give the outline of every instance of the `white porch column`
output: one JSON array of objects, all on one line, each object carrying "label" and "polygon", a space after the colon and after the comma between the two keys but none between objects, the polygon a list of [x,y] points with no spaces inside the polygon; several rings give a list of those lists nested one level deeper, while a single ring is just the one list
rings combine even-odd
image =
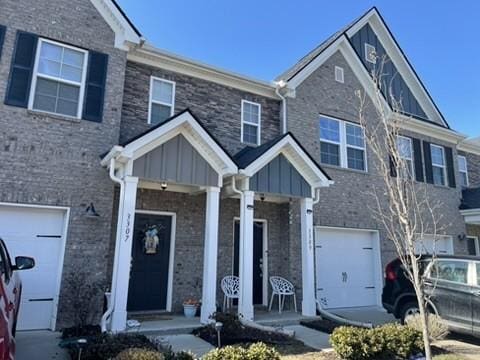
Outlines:
[{"label": "white porch column", "polygon": [[246,320],[253,320],[254,316],[253,303],[253,229],[254,207],[254,191],[245,191],[241,198],[240,221],[239,267],[240,291],[239,303],[238,308],[239,316],[242,316]]},{"label": "white porch column", "polygon": [[122,222],[117,230],[118,234],[117,241],[119,241],[119,245],[118,249],[119,253],[117,259],[118,263],[114,301],[114,308],[111,321],[111,330],[116,332],[125,330],[127,317],[127,304],[129,283],[131,262],[133,232],[135,213],[138,178],[129,176],[126,176],[124,180],[124,187],[123,198],[119,201],[123,203],[119,208],[123,210]]},{"label": "white porch column", "polygon": [[314,274],[315,270],[314,263],[314,252],[313,229],[313,200],[310,198],[303,198],[301,201],[300,211],[301,223],[301,236],[302,258],[302,288],[303,292],[302,297],[302,315],[307,316],[316,316],[315,290],[315,285]]},{"label": "white porch column", "polygon": [[209,318],[216,310],[216,297],[217,275],[218,240],[219,215],[220,193],[220,188],[216,187],[208,187],[206,190],[206,207],[205,230],[204,252],[203,271],[202,301],[201,318],[201,322],[205,324],[213,320]]}]

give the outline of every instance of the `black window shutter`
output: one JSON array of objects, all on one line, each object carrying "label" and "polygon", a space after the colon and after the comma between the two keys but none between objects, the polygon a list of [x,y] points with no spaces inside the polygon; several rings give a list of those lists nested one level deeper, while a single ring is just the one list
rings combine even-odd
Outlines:
[{"label": "black window shutter", "polygon": [[0,25],[0,60],[1,58],[3,45],[5,37],[6,29],[6,27],[2,25]]},{"label": "black window shutter", "polygon": [[397,176],[397,167],[395,163],[395,161],[391,155],[389,156],[390,170],[390,176],[395,177]]},{"label": "black window shutter", "polygon": [[456,187],[455,174],[453,158],[453,153],[452,148],[448,147],[444,147],[445,151],[446,162],[447,168],[448,184],[450,187],[454,188]]},{"label": "black window shutter", "polygon": [[83,119],[96,122],[101,122],[103,117],[104,98],[105,92],[105,86],[107,74],[108,55],[97,52],[91,51],[89,53],[89,59],[85,92],[83,114]]},{"label": "black window shutter", "polygon": [[414,166],[415,176],[416,180],[420,182],[424,182],[424,176],[422,158],[421,143],[419,139],[413,138],[412,139],[413,146]]},{"label": "black window shutter", "polygon": [[425,141],[423,141],[423,152],[424,158],[425,172],[426,182],[432,184],[433,184],[433,174],[432,163],[431,154],[430,143]]},{"label": "black window shutter", "polygon": [[35,59],[38,37],[34,34],[18,31],[11,66],[9,80],[6,93],[5,104],[26,108],[28,104],[31,83],[32,75]]}]

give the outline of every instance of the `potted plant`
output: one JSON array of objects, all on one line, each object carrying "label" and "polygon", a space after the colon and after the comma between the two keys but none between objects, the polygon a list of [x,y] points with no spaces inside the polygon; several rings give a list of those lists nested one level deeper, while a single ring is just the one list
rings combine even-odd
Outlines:
[{"label": "potted plant", "polygon": [[199,304],[197,300],[193,298],[189,298],[191,299],[188,299],[183,302],[184,312],[185,317],[190,318],[191,318],[195,317],[197,310]]}]

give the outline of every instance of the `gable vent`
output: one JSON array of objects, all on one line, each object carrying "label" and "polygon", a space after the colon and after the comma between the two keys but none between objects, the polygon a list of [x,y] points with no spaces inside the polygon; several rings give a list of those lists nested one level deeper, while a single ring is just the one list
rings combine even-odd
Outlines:
[{"label": "gable vent", "polygon": [[335,79],[337,82],[344,83],[344,69],[342,67],[336,66],[335,67]]},{"label": "gable vent", "polygon": [[365,57],[366,61],[372,63],[372,64],[376,64],[376,60],[377,56],[376,53],[376,49],[373,45],[366,43],[365,44]]}]

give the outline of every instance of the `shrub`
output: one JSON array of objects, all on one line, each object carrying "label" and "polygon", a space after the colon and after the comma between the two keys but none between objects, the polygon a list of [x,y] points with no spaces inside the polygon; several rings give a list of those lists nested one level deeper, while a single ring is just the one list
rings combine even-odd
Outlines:
[{"label": "shrub", "polygon": [[[83,347],[81,360],[107,360],[115,358],[120,353],[125,350],[133,348],[139,348],[149,350],[156,350],[156,347],[152,344],[148,338],[140,334],[117,334],[113,335],[109,334],[102,334],[98,336],[88,339],[86,346]],[[73,343],[67,346],[72,359],[78,359],[78,346]]]},{"label": "shrub", "polygon": [[137,348],[133,348],[125,350],[118,354],[115,360],[164,360],[164,359],[163,355],[159,352],[145,349]]},{"label": "shrub", "polygon": [[205,355],[202,359],[205,360],[280,360],[280,356],[276,350],[268,346],[263,343],[259,342],[251,345],[247,348],[236,346],[227,346],[223,348],[213,350]]},{"label": "shrub", "polygon": [[[440,317],[434,314],[429,314],[427,318],[430,338],[431,341],[438,341],[444,339],[448,334],[448,326],[443,322],[442,322]],[[418,331],[422,332],[422,320],[420,314],[416,314],[416,315],[408,317],[406,321],[406,325]]]},{"label": "shrub", "polygon": [[390,324],[371,329],[358,328],[354,327],[340,327],[334,330],[331,336],[330,341],[336,353],[344,359],[349,360],[391,359],[405,359],[422,351],[423,347],[422,334],[413,328],[396,324]]}]

